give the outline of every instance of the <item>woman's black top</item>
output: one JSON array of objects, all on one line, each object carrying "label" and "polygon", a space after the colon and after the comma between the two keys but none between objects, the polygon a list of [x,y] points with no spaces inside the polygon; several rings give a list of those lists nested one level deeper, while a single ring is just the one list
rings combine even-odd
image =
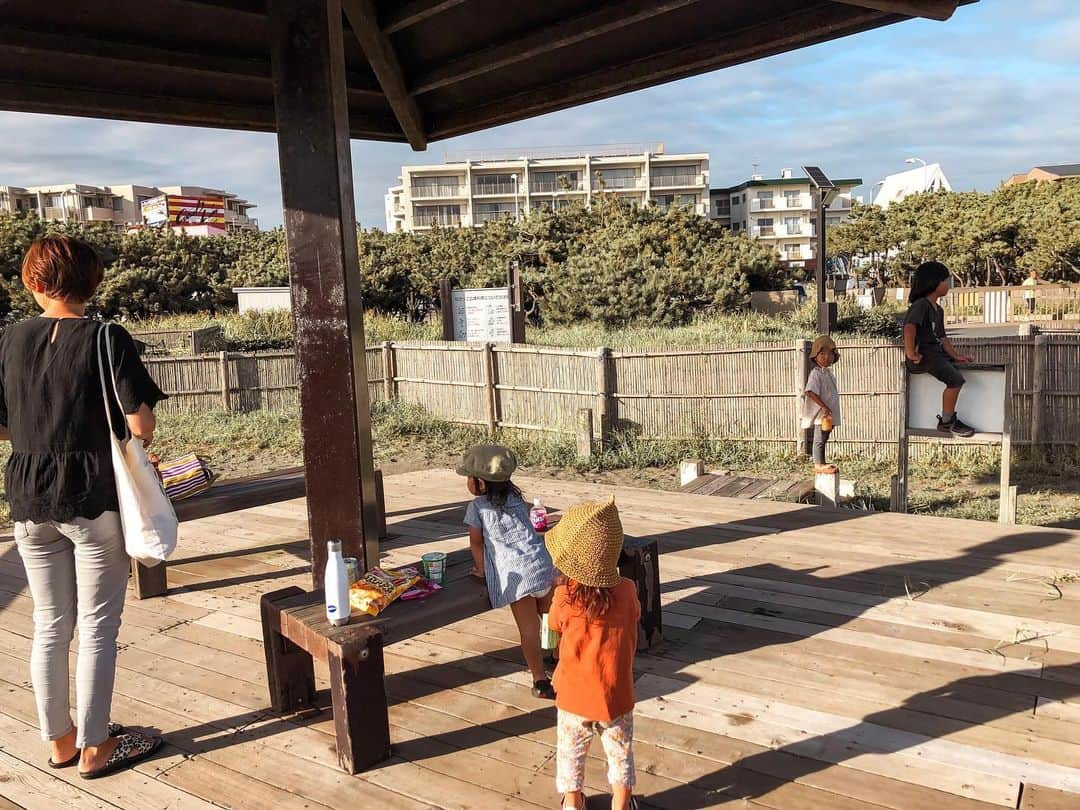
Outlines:
[{"label": "woman's black top", "polygon": [[[105,512],[118,510],[107,419],[100,377],[97,348],[103,324],[89,319],[37,317],[9,326],[0,337],[0,422],[10,430],[12,453],[5,470],[5,483],[12,521],[67,522],[75,518],[95,519]],[[124,412],[135,413],[144,403],[152,408],[165,397],[144,367],[130,334],[115,324],[109,330],[117,387]],[[121,439],[127,427],[114,394],[110,399],[113,423]]]}]

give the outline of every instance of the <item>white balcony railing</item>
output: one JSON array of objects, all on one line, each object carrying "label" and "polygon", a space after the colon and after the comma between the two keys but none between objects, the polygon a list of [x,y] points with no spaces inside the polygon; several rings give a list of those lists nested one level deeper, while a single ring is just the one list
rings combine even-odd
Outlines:
[{"label": "white balcony railing", "polygon": [[523,192],[523,187],[519,188],[519,185],[512,182],[501,182],[497,183],[474,183],[473,193],[477,196],[516,195]]},{"label": "white balcony railing", "polygon": [[479,211],[474,213],[473,219],[475,224],[481,224],[499,221],[505,218],[514,218],[516,213],[512,210],[503,210],[501,211]]},{"label": "white balcony railing", "polygon": [[773,196],[775,197],[765,199],[755,198],[750,201],[750,210],[753,212],[779,210],[806,210],[811,208],[811,202],[809,196],[805,195],[801,195],[797,197]]},{"label": "white balcony railing", "polygon": [[754,238],[771,237],[777,236],[775,226],[752,226],[751,233]]},{"label": "white balcony railing", "polygon": [[532,180],[530,184],[530,193],[552,194],[565,192],[569,193],[580,192],[584,191],[584,184],[580,180],[575,182],[565,181],[539,180]]},{"label": "white balcony railing", "polygon": [[696,186],[704,185],[705,182],[703,174],[680,174],[676,175],[653,175],[651,178],[651,185],[655,188],[666,188]]},{"label": "white balcony railing", "polygon": [[641,176],[631,177],[607,177],[602,175],[594,178],[593,185],[594,190],[622,190],[626,189],[635,190],[643,189],[643,179]]},{"label": "white balcony railing", "polygon": [[460,214],[419,214],[414,217],[414,226],[419,227],[458,227],[461,223],[461,219]]},{"label": "white balcony railing", "polygon": [[418,185],[411,186],[411,195],[414,199],[433,198],[447,198],[462,197],[466,196],[466,186],[462,185],[453,186],[445,185],[434,186]]}]

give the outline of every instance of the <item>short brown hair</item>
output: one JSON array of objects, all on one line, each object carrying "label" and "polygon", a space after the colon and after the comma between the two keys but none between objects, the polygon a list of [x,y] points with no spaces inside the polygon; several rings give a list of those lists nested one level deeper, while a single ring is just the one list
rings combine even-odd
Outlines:
[{"label": "short brown hair", "polygon": [[22,280],[27,289],[40,292],[52,299],[86,301],[90,299],[103,279],[104,265],[99,255],[91,245],[79,239],[64,235],[54,235],[41,238],[33,242],[27,251],[22,264]]}]

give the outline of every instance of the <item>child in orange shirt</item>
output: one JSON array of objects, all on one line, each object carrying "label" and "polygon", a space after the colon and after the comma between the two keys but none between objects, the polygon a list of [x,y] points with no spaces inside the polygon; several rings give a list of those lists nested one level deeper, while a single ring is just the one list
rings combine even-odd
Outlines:
[{"label": "child in orange shirt", "polygon": [[623,546],[623,531],[614,500],[604,503],[584,503],[573,506],[548,534],[545,539],[555,566],[562,574],[548,613],[549,627],[560,633],[559,660],[554,677],[558,722],[557,788],[562,795],[561,808],[584,808],[583,790],[586,756],[594,734],[599,734],[607,758],[613,810],[626,810],[638,806],[631,793],[636,781],[632,746],[634,693],[633,663],[640,610],[635,583],[620,576],[617,563]]}]

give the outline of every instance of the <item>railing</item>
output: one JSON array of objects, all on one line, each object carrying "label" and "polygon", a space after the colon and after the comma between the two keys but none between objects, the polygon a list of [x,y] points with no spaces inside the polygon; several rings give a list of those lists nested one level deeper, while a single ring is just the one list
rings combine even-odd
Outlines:
[{"label": "railing", "polygon": [[752,226],[752,236],[756,238],[763,237],[771,237],[776,235],[774,226]]},{"label": "railing", "polygon": [[677,175],[654,175],[651,179],[651,186],[658,188],[663,188],[704,185],[703,175],[699,174],[694,175],[684,174]]},{"label": "railing", "polygon": [[515,218],[515,211],[511,210],[502,210],[500,211],[491,211],[475,212],[473,218],[475,224],[480,224],[499,221],[505,218]]},{"label": "railing", "polygon": [[812,236],[816,235],[816,228],[810,224],[806,223],[795,226],[785,225],[785,235],[790,236]]},{"label": "railing", "polygon": [[421,227],[431,227],[435,226],[444,227],[455,227],[461,225],[461,219],[460,214],[456,215],[449,215],[443,214],[439,215],[427,214],[414,215],[414,226]]},{"label": "railing", "polygon": [[516,195],[520,193],[519,184],[499,182],[500,183],[474,183],[473,191],[474,195],[484,196],[485,195]]},{"label": "railing", "polygon": [[601,178],[603,179],[603,190],[634,189],[639,189],[643,188],[643,178],[639,176],[635,177],[608,177],[602,176],[594,178],[593,187],[596,190],[601,190]]},{"label": "railing", "polygon": [[573,182],[535,180],[530,183],[530,193],[541,193],[580,192],[584,190],[584,186],[582,181]]},{"label": "railing", "polygon": [[466,188],[464,185],[450,186],[443,185],[439,186],[419,186],[415,185],[411,187],[411,195],[414,199],[419,198],[437,198],[462,197],[466,195]]},{"label": "railing", "polygon": [[754,212],[774,210],[803,210],[811,208],[809,198],[804,196],[799,196],[798,198],[774,197],[767,199],[763,199],[755,198],[750,201],[750,210]]}]

